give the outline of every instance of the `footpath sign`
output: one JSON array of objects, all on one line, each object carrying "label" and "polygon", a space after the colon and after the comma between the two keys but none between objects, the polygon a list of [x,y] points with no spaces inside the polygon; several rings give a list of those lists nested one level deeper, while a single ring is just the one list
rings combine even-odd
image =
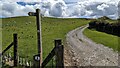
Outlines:
[{"label": "footpath sign", "polygon": [[36,55],[33,56],[34,60],[39,62],[40,60],[40,54]]}]

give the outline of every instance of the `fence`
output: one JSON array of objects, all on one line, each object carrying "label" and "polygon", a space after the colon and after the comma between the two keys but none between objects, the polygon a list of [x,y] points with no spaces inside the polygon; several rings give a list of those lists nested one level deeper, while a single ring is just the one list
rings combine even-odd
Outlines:
[{"label": "fence", "polygon": [[58,39],[56,40],[55,41],[55,47],[53,49],[46,58],[43,62],[42,64],[42,68],[44,68],[51,59],[55,56],[56,62],[56,68],[64,68],[64,59],[63,61],[64,48],[62,44],[61,46],[61,41],[62,40]]},{"label": "fence", "polygon": [[[10,59],[12,62],[11,63],[13,62],[13,65],[14,66],[16,67],[17,65],[17,45],[18,47],[17,38],[17,34],[13,34],[13,42],[4,50],[3,50],[1,55],[3,59],[3,64],[9,61]],[[10,56],[9,54],[4,56],[4,53],[12,47],[13,45],[14,47],[14,51],[13,49],[14,55],[13,60],[15,61],[13,61],[12,60],[11,54]]]},{"label": "fence", "polygon": [[[4,50],[2,52],[0,56],[1,58],[2,56],[2,66],[8,65],[14,67],[22,66],[23,67],[32,67],[33,65],[32,66],[32,61],[28,60],[28,58],[24,58],[20,56],[19,56],[17,52],[18,52],[18,43],[17,34],[13,34],[13,42]],[[13,49],[13,56],[12,53],[7,52],[9,53],[5,53],[13,46],[14,46]]]},{"label": "fence", "polygon": [[22,67],[32,68],[33,64],[33,62],[27,59],[29,58],[25,57],[27,58],[23,57],[22,57],[18,55],[17,58],[17,66],[14,66],[14,60],[12,56],[12,53],[7,53],[3,55],[2,58],[2,66],[5,67],[6,65],[10,67],[20,67],[24,68]]},{"label": "fence", "polygon": [[[39,64],[39,62],[37,61],[30,61],[27,56],[26,58],[21,56],[17,53],[18,45],[18,43],[17,34],[13,34],[13,42],[4,50],[3,50],[1,55],[2,57],[2,65],[5,66],[3,65],[8,65],[14,67],[12,66],[17,67],[22,67],[22,68],[24,67],[27,68],[25,67],[29,68],[36,67],[36,68],[40,67]],[[57,39],[54,41],[55,45],[55,46],[49,54],[42,63],[41,67],[44,68],[50,61],[51,59],[53,64],[53,57],[55,57],[56,65],[54,67],[56,66],[56,68],[60,67],[58,68],[64,68],[64,62],[63,58],[64,48],[62,44],[61,39]],[[5,53],[13,46],[14,46],[13,48],[13,52],[14,52],[12,56],[12,53],[8,52],[9,53]]]},{"label": "fence", "polygon": [[[30,66],[30,68],[35,67],[36,68],[40,68],[40,66],[43,68],[49,63],[47,62],[51,62],[50,61],[55,55],[56,63],[56,68],[60,67],[58,68],[64,68],[64,62],[63,57],[64,49],[63,45],[60,44],[62,43],[60,39],[55,40],[55,47],[53,49],[45,59],[42,63],[42,48],[41,41],[42,43],[41,36],[42,38],[41,33],[41,27],[40,14],[40,10],[38,9],[36,9],[36,12],[29,12],[28,15],[32,16],[36,16],[37,31],[37,36],[38,50],[38,55],[34,56],[34,60],[35,60],[36,57],[37,59],[37,61],[32,61],[34,62],[28,60],[28,58],[22,58],[18,55],[17,50],[18,46],[17,48],[18,45],[17,34],[13,34],[14,38],[12,43],[2,52],[3,58],[3,64],[6,64],[9,60],[11,62],[11,66],[13,62],[13,66],[17,67],[19,65],[23,67],[21,68],[25,67],[29,68]],[[14,56],[12,60],[11,54],[3,55],[6,51],[12,47],[14,44]]]}]

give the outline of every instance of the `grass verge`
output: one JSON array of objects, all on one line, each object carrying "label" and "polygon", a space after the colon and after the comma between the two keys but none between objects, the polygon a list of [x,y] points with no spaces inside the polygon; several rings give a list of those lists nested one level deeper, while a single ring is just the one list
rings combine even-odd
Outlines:
[{"label": "grass verge", "polygon": [[87,37],[91,39],[97,43],[99,43],[111,48],[113,48],[113,50],[118,51],[119,40],[118,42],[119,38],[119,37],[112,35],[101,32],[95,30],[85,29],[84,33]]}]

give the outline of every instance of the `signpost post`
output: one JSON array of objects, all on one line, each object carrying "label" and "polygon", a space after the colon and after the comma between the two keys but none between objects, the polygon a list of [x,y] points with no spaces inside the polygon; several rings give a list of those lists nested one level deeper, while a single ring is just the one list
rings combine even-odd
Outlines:
[{"label": "signpost post", "polygon": [[39,55],[40,57],[40,61],[38,61],[39,63],[39,68],[40,68],[40,67],[42,63],[42,42],[41,29],[41,20],[40,13],[40,9],[36,9],[36,13],[34,12],[29,12],[28,15],[31,16],[36,16],[36,20],[37,30],[37,37],[38,49],[38,54],[41,54]]}]

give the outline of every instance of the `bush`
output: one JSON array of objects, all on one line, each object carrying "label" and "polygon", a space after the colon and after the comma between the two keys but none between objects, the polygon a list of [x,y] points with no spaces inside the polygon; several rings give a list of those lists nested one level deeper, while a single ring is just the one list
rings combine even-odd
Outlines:
[{"label": "bush", "polygon": [[108,22],[100,20],[98,21],[99,20],[95,20],[90,22],[89,23],[89,27],[87,28],[92,29],[96,29],[98,31],[104,32],[115,35],[120,36],[120,22],[113,23],[109,24]]}]

